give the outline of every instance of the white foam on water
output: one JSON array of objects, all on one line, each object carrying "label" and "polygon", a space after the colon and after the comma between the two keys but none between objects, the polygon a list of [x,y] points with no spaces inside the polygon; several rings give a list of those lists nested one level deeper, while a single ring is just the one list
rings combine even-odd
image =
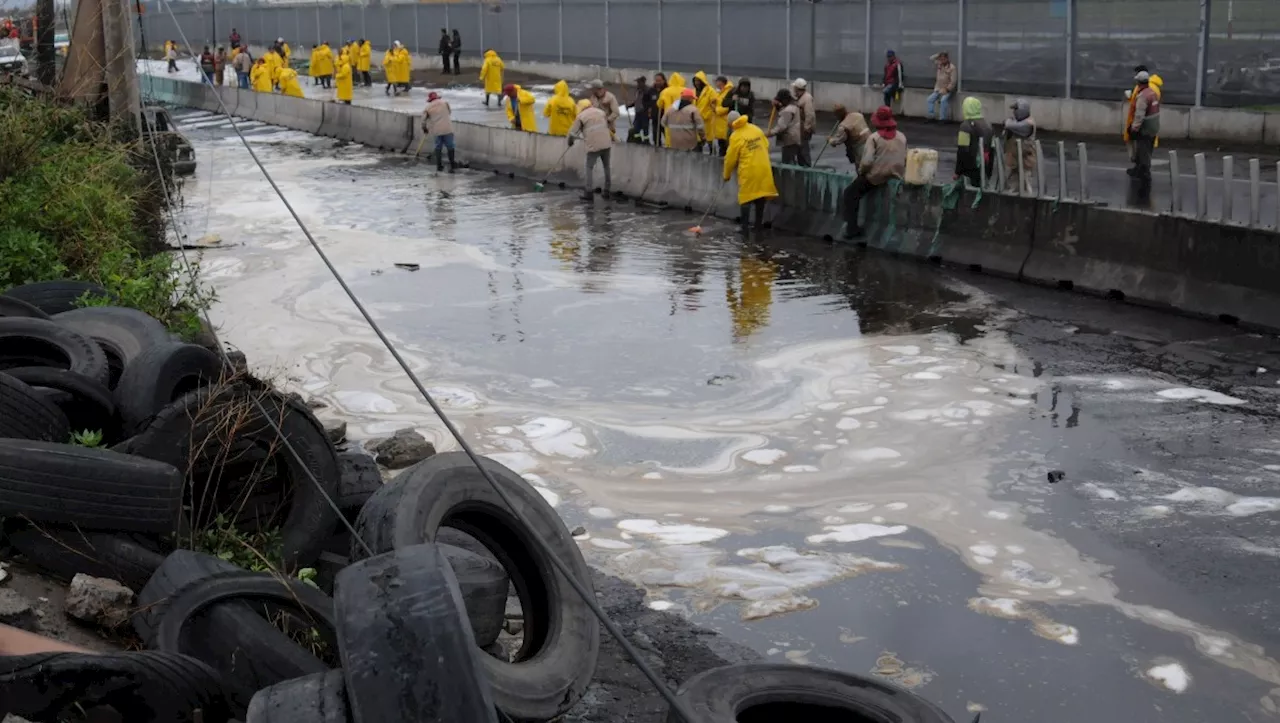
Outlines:
[{"label": "white foam on water", "polygon": [[783,471],[787,473],[811,473],[820,471],[819,467],[812,465],[788,465],[783,467]]},{"label": "white foam on water", "polygon": [[867,462],[890,460],[899,458],[903,455],[895,450],[883,447],[873,447],[871,448],[850,450],[846,454],[851,458],[858,461]]},{"label": "white foam on water", "polygon": [[763,508],[763,512],[771,514],[787,514],[793,512],[795,508],[788,505],[768,505]]},{"label": "white foam on water", "polygon": [[836,511],[845,514],[855,514],[869,511],[875,508],[877,506],[872,503],[854,503],[839,507]]},{"label": "white foam on water", "polygon": [[903,502],[892,502],[885,505],[885,509],[896,511],[900,511],[908,508],[910,504]]},{"label": "white foam on water", "polygon": [[843,417],[837,421],[836,428],[841,431],[850,431],[862,427],[862,422],[853,417]]},{"label": "white foam on water", "polygon": [[1145,676],[1152,681],[1169,690],[1179,694],[1185,692],[1191,683],[1191,677],[1182,665],[1176,662],[1171,662],[1150,667],[1145,672]]},{"label": "white foam on water", "polygon": [[664,545],[684,545],[711,542],[729,535],[727,530],[692,525],[663,523],[650,519],[632,519],[618,522],[617,527],[625,532],[650,537]]},{"label": "white foam on water", "polygon": [[662,473],[657,472],[649,472],[642,475],[642,479],[654,480],[663,479]]},{"label": "white foam on water", "polygon": [[944,377],[940,374],[929,371],[924,371],[922,372],[918,372],[905,375],[904,379],[919,380],[939,380]]},{"label": "white foam on water", "polygon": [[1198,401],[1211,404],[1224,405],[1242,405],[1247,403],[1245,400],[1209,390],[1190,387],[1179,387],[1160,391],[1155,394],[1163,399],[1183,401]]},{"label": "white foam on water", "polygon": [[590,541],[591,545],[599,548],[613,550],[625,550],[634,548],[633,544],[620,540],[616,540],[608,538],[592,537]]},{"label": "white foam on water", "polygon": [[671,609],[675,606],[672,602],[664,600],[652,600],[647,603],[647,606],[651,609],[657,611],[666,611]]},{"label": "white foam on water", "polygon": [[778,449],[756,449],[743,453],[741,458],[751,463],[764,466],[773,464],[786,456],[786,452]]},{"label": "white foam on water", "polygon": [[587,510],[587,514],[596,519],[611,519],[617,516],[614,511],[608,508],[600,507],[592,507]]},{"label": "white foam on water", "polygon": [[866,406],[852,408],[841,413],[846,416],[855,416],[874,412],[883,409],[884,405],[872,405]]},{"label": "white foam on water", "polygon": [[536,451],[547,456],[572,458],[577,459],[587,457],[592,453],[587,447],[587,437],[569,420],[552,417],[539,417],[517,427],[530,441]]},{"label": "white foam on water", "polygon": [[806,537],[806,541],[812,544],[819,544],[827,542],[855,542],[879,537],[902,534],[908,531],[908,527],[904,525],[885,526],[880,524],[861,523],[844,525],[831,525],[823,527],[827,532]]},{"label": "white foam on water", "polygon": [[987,544],[978,544],[969,546],[969,551],[976,555],[988,558],[993,558],[999,555],[999,550],[995,545]]},{"label": "white foam on water", "polygon": [[915,356],[920,354],[920,347],[913,345],[884,345],[879,348],[898,355],[907,356]]},{"label": "white foam on water", "polygon": [[374,392],[347,390],[340,390],[333,393],[333,398],[340,407],[345,411],[357,414],[393,414],[398,412],[399,408],[391,399]]},{"label": "white foam on water", "polygon": [[555,492],[545,487],[535,486],[535,489],[551,507],[558,507],[561,501],[560,496]]}]

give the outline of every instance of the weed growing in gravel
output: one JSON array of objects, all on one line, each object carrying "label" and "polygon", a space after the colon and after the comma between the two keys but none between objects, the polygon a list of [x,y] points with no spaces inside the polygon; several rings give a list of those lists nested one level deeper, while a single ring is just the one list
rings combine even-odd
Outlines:
[{"label": "weed growing in gravel", "polygon": [[83,430],[72,432],[70,443],[74,445],[90,448],[98,448],[102,446],[104,437],[102,430]]},{"label": "weed growing in gravel", "polygon": [[82,109],[35,98],[15,87],[0,88],[0,289],[31,282],[70,278],[100,283],[124,304],[145,311],[189,339],[199,330],[199,312],[209,306],[213,298],[180,270],[164,245],[164,196],[149,147],[124,128],[94,121]]}]

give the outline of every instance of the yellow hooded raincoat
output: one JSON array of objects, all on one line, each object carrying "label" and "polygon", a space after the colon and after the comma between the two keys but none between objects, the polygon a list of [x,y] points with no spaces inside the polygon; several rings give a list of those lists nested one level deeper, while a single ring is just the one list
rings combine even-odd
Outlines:
[{"label": "yellow hooded raincoat", "polygon": [[550,119],[548,134],[555,136],[566,136],[578,113],[577,106],[569,94],[568,83],[561,79],[554,86],[552,98],[548,100],[544,106],[543,114]]},{"label": "yellow hooded raincoat", "polygon": [[318,46],[311,50],[308,68],[308,73],[309,77],[315,78],[320,76],[320,64],[318,60],[319,50]]},{"label": "yellow hooded raincoat", "polygon": [[[537,128],[534,109],[535,103],[535,97],[519,85],[515,85],[520,115],[519,130],[531,132],[536,132]],[[506,110],[507,117],[509,122],[514,122],[515,116],[511,108],[511,99],[504,96],[501,101]]]},{"label": "yellow hooded raincoat", "polygon": [[268,69],[270,79],[273,84],[278,84],[279,72],[285,65],[284,59],[279,54],[270,49],[264,56],[265,64]]},{"label": "yellow hooded raincoat", "polygon": [[409,83],[409,60],[407,50],[403,49],[391,48],[384,53],[383,66],[386,83],[397,84]]},{"label": "yellow hooded raincoat", "polygon": [[329,45],[326,43],[320,45],[313,55],[312,63],[315,68],[312,75],[322,77],[334,75],[334,57],[333,52]]},{"label": "yellow hooded raincoat", "polygon": [[707,130],[707,137],[710,138],[715,116],[715,109],[718,99],[718,94],[714,87],[710,84],[704,71],[699,70],[695,73],[694,78],[700,80],[704,85],[696,100],[696,106],[702,118],[704,126]]},{"label": "yellow hooded raincoat", "polygon": [[479,78],[484,84],[484,92],[498,94],[502,93],[504,64],[502,60],[494,50],[486,51]]},{"label": "yellow hooded raincoat", "polygon": [[296,71],[287,67],[280,70],[278,76],[278,81],[283,95],[298,97],[304,97],[303,91],[298,81],[298,75]]},{"label": "yellow hooded raincoat", "polygon": [[714,114],[712,120],[707,123],[708,133],[708,138],[718,140],[728,139],[729,126],[727,116],[730,109],[723,106],[723,101],[734,88],[733,83],[727,83],[724,89],[715,94],[713,109]]},{"label": "yellow hooded raincoat", "polygon": [[370,41],[366,41],[360,45],[356,62],[358,71],[365,72],[369,72],[371,68],[372,49]]},{"label": "yellow hooded raincoat", "polygon": [[[678,102],[685,85],[683,76],[677,72],[672,72],[668,80],[668,85],[659,95],[657,103],[659,118],[664,117],[668,109]],[[663,142],[664,146],[670,147],[670,136],[667,130],[663,128]]]},{"label": "yellow hooded raincoat", "polygon": [[265,61],[253,64],[250,73],[251,86],[253,91],[269,93],[272,92],[272,87],[271,68]]},{"label": "yellow hooded raincoat", "polygon": [[291,57],[291,49],[287,42],[285,43],[281,43],[281,49],[283,53],[283,59],[286,65],[288,64]]},{"label": "yellow hooded raincoat", "polygon": [[352,77],[353,71],[347,53],[344,51],[340,56],[338,62],[335,75],[335,85],[336,99],[340,101],[351,101],[353,97],[353,82]]},{"label": "yellow hooded raincoat", "polygon": [[768,139],[760,128],[748,122],[745,116],[734,121],[723,168],[723,178],[727,183],[736,171],[738,178],[738,204],[743,205],[760,198],[776,198],[778,194],[772,174]]}]

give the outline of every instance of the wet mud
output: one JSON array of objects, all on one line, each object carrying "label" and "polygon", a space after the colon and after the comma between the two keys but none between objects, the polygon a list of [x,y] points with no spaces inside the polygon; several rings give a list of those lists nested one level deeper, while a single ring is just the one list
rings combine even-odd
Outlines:
[{"label": "wet mud", "polygon": [[[533,189],[532,183],[476,173],[438,174],[428,165],[262,125],[248,129],[251,141],[321,246],[471,441],[533,483],[570,524],[592,563],[646,589],[649,610],[679,613],[773,658],[874,674],[917,689],[959,718],[1070,720],[1257,720],[1277,709],[1280,685],[1270,590],[1280,559],[1272,524],[1280,505],[1280,446],[1275,441],[1280,346],[1275,339],[1120,304],[1047,291],[780,235],[743,239],[725,222],[710,221],[700,239],[687,232],[693,216]],[[193,113],[183,119],[202,165],[184,188],[186,235],[220,234],[230,247],[203,252],[202,271],[221,296],[214,314],[224,336],[292,387],[327,402],[362,440],[412,424],[443,450],[453,444],[333,281],[235,138],[215,116]]]}]

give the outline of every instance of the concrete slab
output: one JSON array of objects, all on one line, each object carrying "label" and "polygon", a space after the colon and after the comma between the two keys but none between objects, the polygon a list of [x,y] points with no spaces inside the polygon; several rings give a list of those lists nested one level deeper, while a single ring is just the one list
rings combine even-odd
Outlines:
[{"label": "concrete slab", "polygon": [[1206,139],[1223,140],[1244,143],[1263,143],[1264,114],[1260,112],[1229,109],[1203,108],[1194,108],[1189,110],[1189,130],[1188,137],[1195,139]]}]

